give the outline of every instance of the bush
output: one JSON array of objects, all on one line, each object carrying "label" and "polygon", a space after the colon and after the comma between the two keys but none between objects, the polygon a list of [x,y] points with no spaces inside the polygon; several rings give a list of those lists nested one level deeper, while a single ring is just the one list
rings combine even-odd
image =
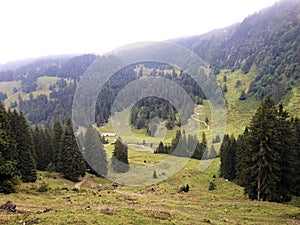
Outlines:
[{"label": "bush", "polygon": [[213,143],[220,143],[221,141],[221,139],[219,135],[217,135],[216,138],[213,139]]},{"label": "bush", "polygon": [[157,175],[155,170],[154,169],[153,175],[153,179],[157,179]]},{"label": "bush", "polygon": [[180,192],[188,192],[189,190],[189,185],[187,184],[188,185],[184,185],[180,188]]},{"label": "bush", "polygon": [[216,189],[216,185],[215,180],[211,180],[213,181],[209,181],[209,186],[208,190],[211,191],[215,190]]},{"label": "bush", "polygon": [[50,173],[55,172],[55,165],[53,163],[49,163],[47,166],[46,171]]},{"label": "bush", "polygon": [[243,90],[240,96],[239,100],[246,100],[247,99],[247,95],[244,90]]},{"label": "bush", "polygon": [[75,187],[71,189],[73,190],[71,191],[78,192],[76,193],[80,192],[80,189]]},{"label": "bush", "polygon": [[8,194],[17,192],[18,190],[18,186],[20,183],[20,179],[16,177],[14,177],[14,178],[2,180],[0,182],[0,193]]},{"label": "bush", "polygon": [[46,192],[50,189],[48,183],[47,183],[43,181],[39,187],[38,190],[38,192]]}]

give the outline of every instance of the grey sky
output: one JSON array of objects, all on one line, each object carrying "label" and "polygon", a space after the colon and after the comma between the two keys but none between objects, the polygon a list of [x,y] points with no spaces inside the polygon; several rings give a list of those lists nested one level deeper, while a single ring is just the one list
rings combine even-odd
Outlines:
[{"label": "grey sky", "polygon": [[180,0],[119,0],[81,0],[1,0],[0,5],[0,27],[1,31],[0,44],[0,64],[16,59],[56,54],[81,53],[102,53],[133,42],[144,41],[157,41],[184,36],[200,34],[241,21],[249,15],[275,3],[276,0]]}]

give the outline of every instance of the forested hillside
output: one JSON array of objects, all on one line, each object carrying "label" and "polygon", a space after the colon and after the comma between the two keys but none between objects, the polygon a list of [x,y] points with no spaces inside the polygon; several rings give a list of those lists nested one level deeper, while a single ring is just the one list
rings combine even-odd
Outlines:
[{"label": "forested hillside", "polygon": [[[246,80],[247,84],[238,84],[234,87],[241,93],[237,100],[229,99],[232,91],[225,81],[221,81],[222,88],[225,94],[226,102],[239,113],[241,110],[250,111],[246,108],[240,109],[237,104],[244,100],[250,106],[255,105],[266,96],[271,96],[276,103],[283,99],[286,106],[292,108],[293,115],[298,114],[295,108],[297,104],[300,72],[300,0],[283,0],[268,8],[246,18],[240,23],[199,36],[171,40],[194,51],[209,65],[216,76],[223,75],[225,70],[229,77],[240,72],[247,78],[239,78],[239,80]],[[84,55],[68,58],[64,57],[37,61],[20,67],[14,70],[5,70],[0,72],[0,101],[5,102],[7,107],[21,109],[31,124],[43,124],[50,128],[55,121],[65,122],[70,115],[73,98],[78,82],[85,71],[98,56],[92,55]],[[107,123],[111,114],[110,107],[117,93],[127,84],[144,76],[161,76],[176,82],[186,90],[196,104],[200,104],[205,97],[203,93],[183,71],[173,69],[170,65],[163,68],[159,65],[148,63],[142,65],[132,65],[117,72],[105,86],[100,94],[101,98],[96,108],[96,121],[98,126]],[[131,122],[136,128],[147,128],[150,119],[156,116],[162,116],[170,129],[180,123],[173,108],[157,99],[146,99],[137,103],[132,111]],[[43,84],[41,79],[46,77]],[[55,78],[54,80],[48,79],[48,77]],[[101,58],[105,61],[106,57]]]},{"label": "forested hillside", "polygon": [[210,65],[216,75],[219,73],[220,69],[228,69],[232,70],[241,69],[246,75],[250,70],[254,70],[257,74],[256,79],[251,83],[248,94],[254,94],[256,98],[260,100],[266,96],[273,95],[278,102],[282,96],[299,82],[300,72],[300,0],[285,0],[277,3],[273,6],[248,17],[241,23],[229,27],[214,31],[204,35],[193,37],[173,40],[173,41],[190,49],[195,52]]},{"label": "forested hillside", "polygon": [[299,136],[300,127],[299,119],[292,118],[289,114],[289,112],[284,110],[280,103],[277,107],[270,98],[266,98],[260,105],[255,114],[251,120],[250,125],[246,127],[243,134],[236,139],[234,136],[225,135],[220,152],[221,161],[220,176],[230,180],[236,180],[237,183],[245,188],[245,193],[252,199],[282,202],[290,201],[293,194],[299,196],[300,166],[300,149],[299,145],[300,141]]}]

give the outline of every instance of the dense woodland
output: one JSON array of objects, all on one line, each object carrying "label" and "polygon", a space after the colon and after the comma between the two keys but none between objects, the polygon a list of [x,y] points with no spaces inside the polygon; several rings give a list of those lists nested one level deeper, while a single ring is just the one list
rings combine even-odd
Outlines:
[{"label": "dense woodland", "polygon": [[81,153],[78,149],[70,118],[66,123],[63,129],[59,122],[57,122],[52,129],[44,129],[37,127],[33,130],[31,130],[23,114],[16,111],[6,111],[2,104],[0,106],[0,129],[1,133],[0,146],[0,159],[1,163],[0,176],[0,192],[6,193],[15,192],[16,188],[20,181],[25,182],[34,182],[37,178],[37,170],[43,170],[59,172],[67,179],[74,181],[77,181],[80,177],[85,175],[86,168],[86,164]]},{"label": "dense woodland", "polygon": [[[50,93],[50,99],[46,94],[41,94],[34,98],[31,94],[29,100],[24,100],[19,96],[18,103],[19,107],[24,113],[31,124],[42,124],[49,128],[52,127],[55,121],[59,121],[63,123],[70,117],[72,108],[73,100],[77,85],[76,81],[72,81],[67,84],[59,86],[59,89],[53,89]],[[59,80],[57,83],[59,84]]]},{"label": "dense woodland", "polygon": [[[35,182],[37,178],[37,170],[60,173],[63,178],[76,182],[88,172],[98,176],[104,177],[107,175],[108,163],[106,153],[97,131],[92,127],[88,128],[84,134],[80,133],[75,137],[72,124],[71,119],[67,119],[63,127],[59,122],[55,122],[52,128],[42,128],[37,126],[32,130],[23,114],[16,111],[6,110],[2,104],[0,104],[0,160],[1,164],[0,169],[0,193],[9,193],[16,192],[20,182]],[[129,168],[128,157],[128,147],[118,139],[115,143],[115,148],[112,159],[112,167],[116,172],[121,173],[127,172]],[[82,138],[81,143],[84,145],[79,149],[75,138]],[[88,159],[86,163],[85,159]]]},{"label": "dense woodland", "polygon": [[271,96],[275,97],[276,102],[299,81],[300,75],[300,34],[299,36],[300,24],[299,18],[300,10],[300,0],[285,0],[277,3],[273,6],[248,17],[241,23],[228,27],[207,33],[208,34],[186,38],[180,38],[172,41],[178,44],[187,47],[196,53],[209,64],[216,75],[220,72],[220,69],[229,69],[233,71],[241,68],[246,75],[252,69],[256,71],[257,76],[250,86],[248,95],[254,95],[257,99],[261,100],[266,96]]},{"label": "dense woodland", "polygon": [[281,104],[277,105],[270,98],[266,98],[261,104],[253,117],[249,126],[245,129],[244,133],[237,138],[226,135],[221,146],[220,152],[221,160],[220,175],[226,179],[235,181],[245,188],[245,193],[252,199],[282,202],[291,201],[291,195],[300,195],[300,120],[296,118],[292,118],[287,111],[284,110]]},{"label": "dense woodland", "polygon": [[[131,82],[146,76],[157,76],[165,78],[175,82],[182,87],[196,104],[202,104],[202,99],[206,98],[203,92],[197,83],[187,74],[182,71],[177,72],[172,66],[160,63],[145,62],[144,64],[137,64],[129,66],[115,73],[105,85],[99,94],[98,101],[96,105],[96,121],[98,126],[102,125],[108,122],[108,120],[111,115],[111,108],[115,98],[121,89]],[[166,101],[155,97],[147,97],[137,102],[131,110],[131,118],[130,122],[138,129],[145,128],[149,129],[149,121],[155,117],[159,117],[166,121],[168,129],[172,129],[177,125],[184,121],[180,121],[176,118],[177,110]],[[192,116],[192,112],[189,112],[188,117]],[[171,94],[176,97],[177,93]],[[147,74],[142,71],[147,71]]]}]

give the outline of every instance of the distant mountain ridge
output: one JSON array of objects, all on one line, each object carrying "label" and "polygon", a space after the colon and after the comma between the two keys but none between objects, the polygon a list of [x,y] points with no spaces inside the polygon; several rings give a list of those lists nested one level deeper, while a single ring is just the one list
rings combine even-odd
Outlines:
[{"label": "distant mountain ridge", "polygon": [[47,60],[62,59],[69,59],[82,54],[61,54],[59,55],[49,55],[45,56],[28,58],[17,60],[13,60],[6,63],[4,63],[0,64],[0,73],[1,71],[10,70],[15,70],[20,67],[33,63],[39,61]]}]

